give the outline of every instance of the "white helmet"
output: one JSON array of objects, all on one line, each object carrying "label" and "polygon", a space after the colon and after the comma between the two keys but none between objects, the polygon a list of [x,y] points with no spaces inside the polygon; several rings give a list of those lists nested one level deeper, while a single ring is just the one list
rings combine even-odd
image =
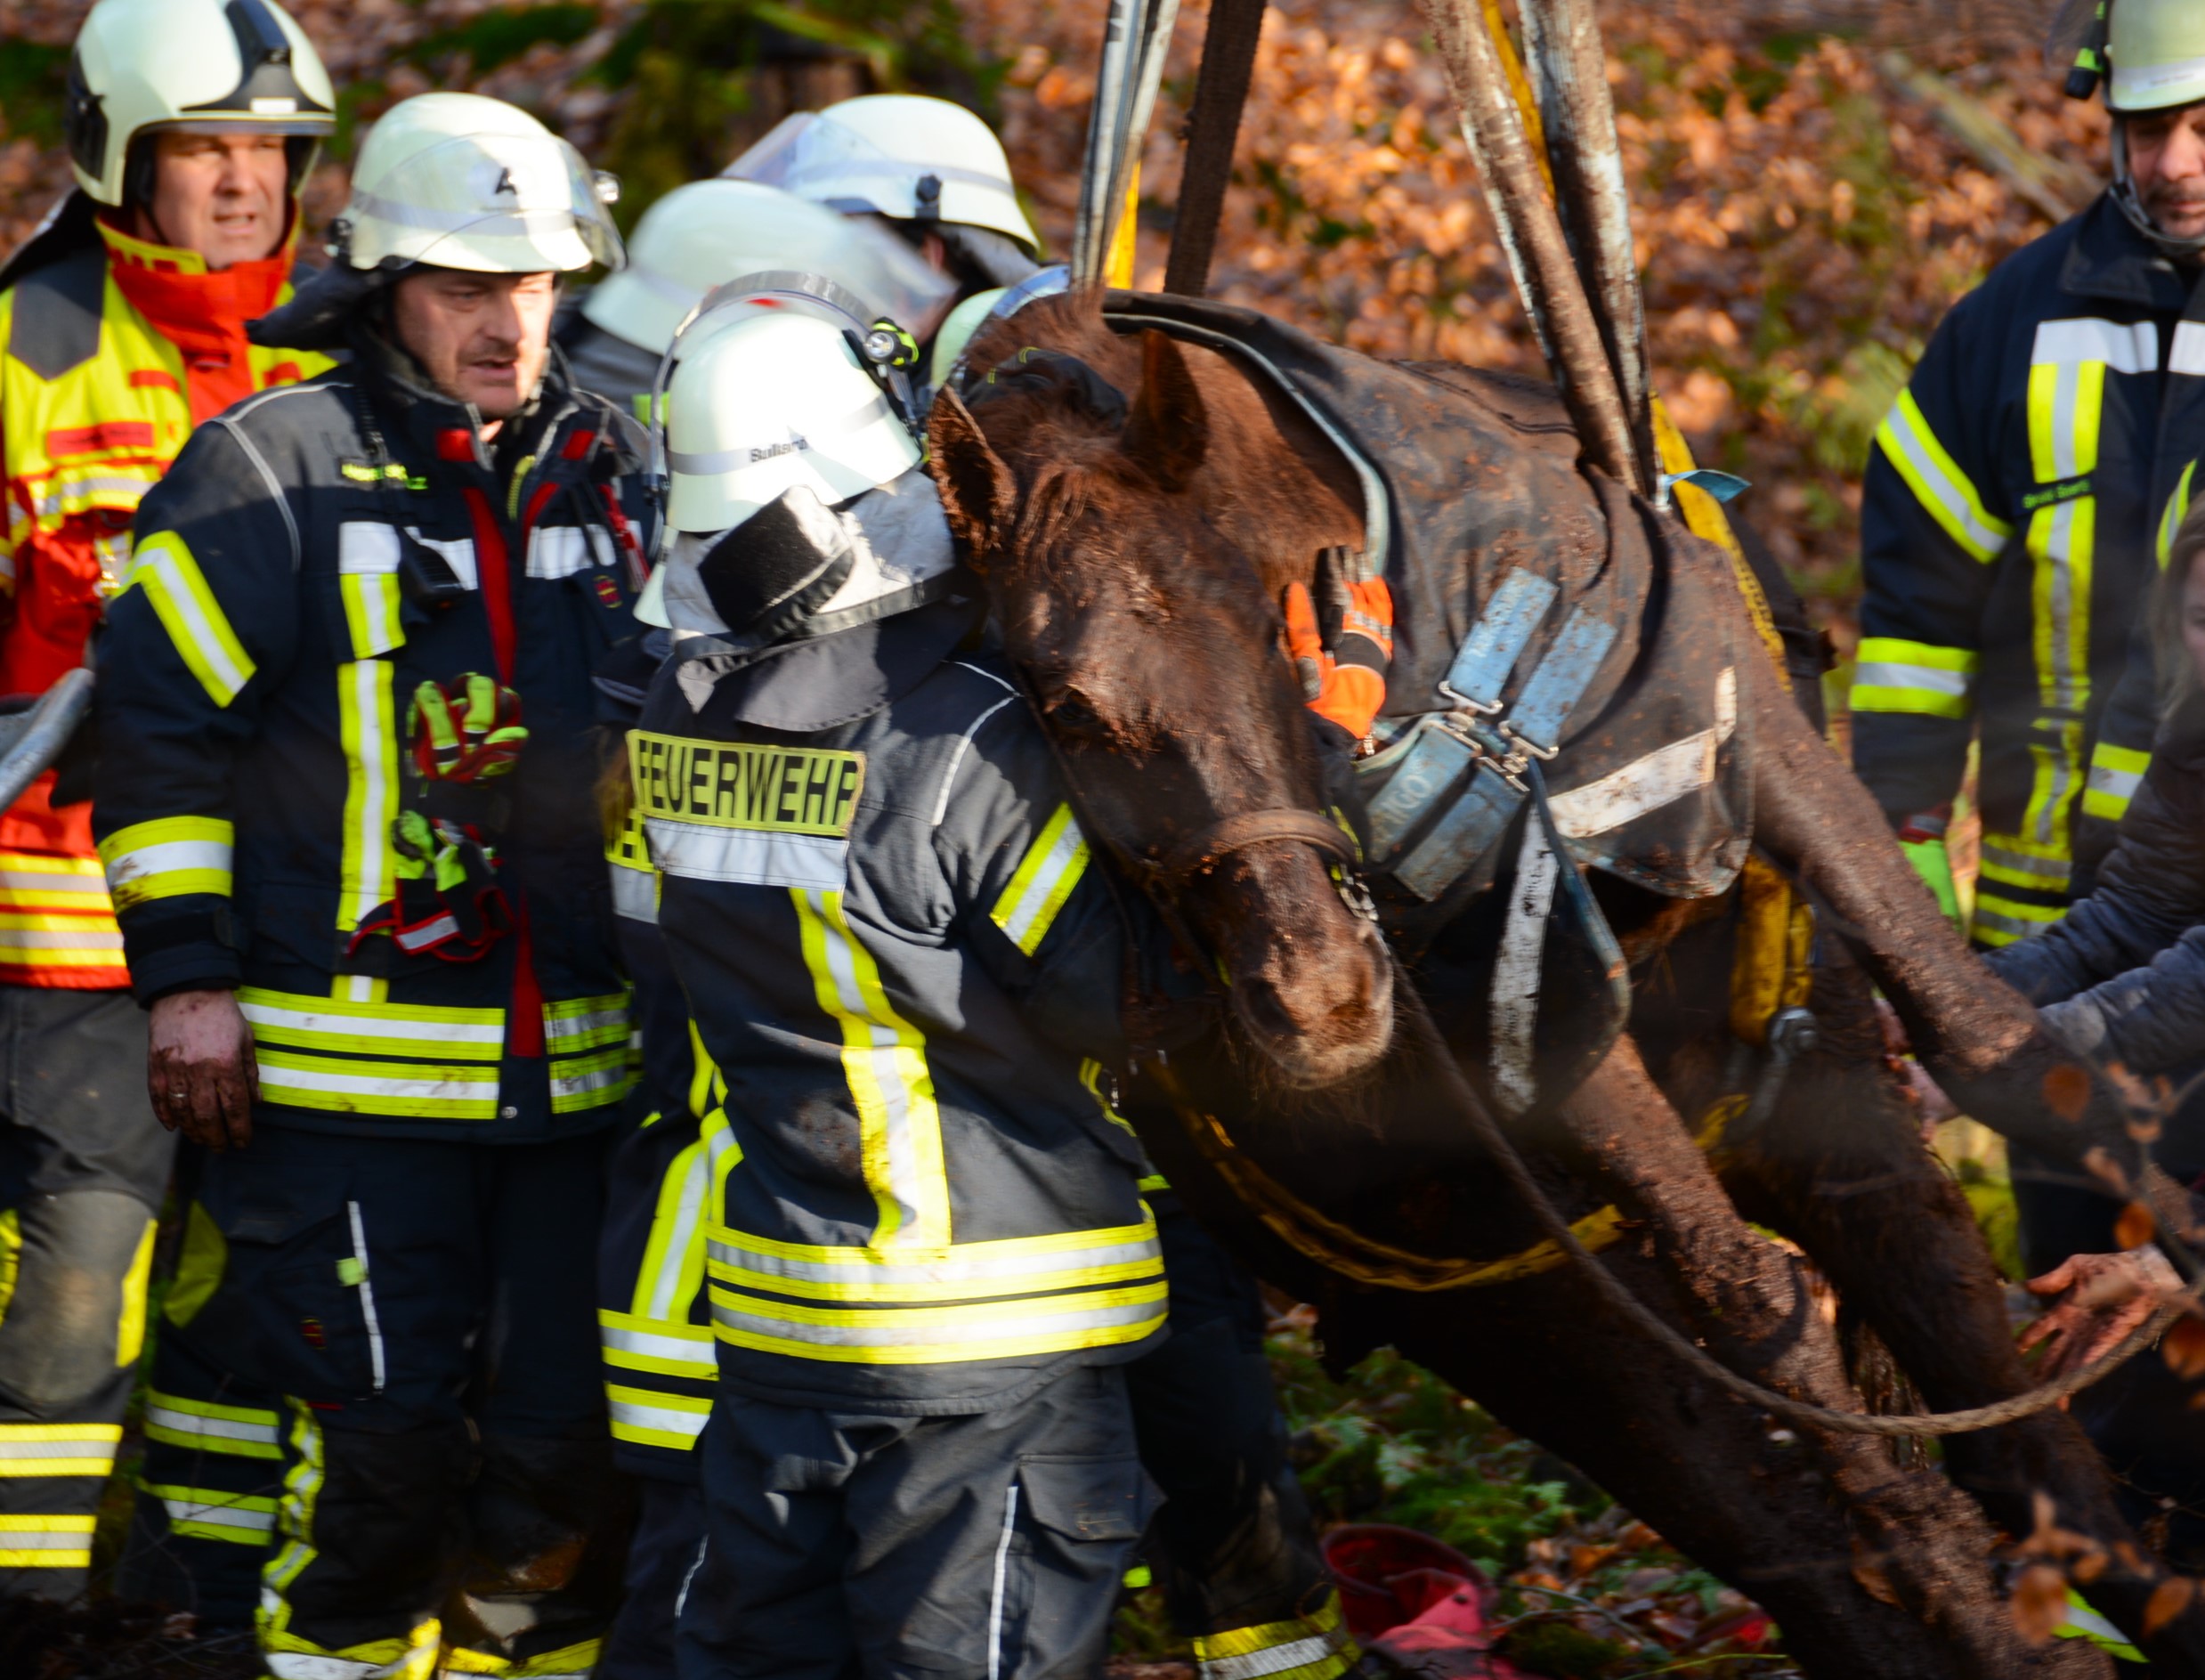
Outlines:
[{"label": "white helmet", "polygon": [[2192,0],[2117,0],[2107,19],[2107,53],[2111,72],[2106,91],[2108,108],[2117,115],[2140,114],[2205,101],[2205,11]]},{"label": "white helmet", "polygon": [[794,487],[803,487],[825,506],[839,504],[902,476],[921,459],[917,442],[837,323],[793,311],[739,305],[693,343],[685,338],[664,408],[669,487],[666,525],[674,532],[718,532],[738,525]]},{"label": "white helmet", "polygon": [[487,272],[573,272],[598,264],[618,269],[625,256],[605,207],[618,192],[612,177],[594,174],[573,147],[525,112],[499,100],[468,93],[433,93],[403,101],[378,120],[359,153],[345,215],[331,225],[332,255],[356,271],[416,264]]},{"label": "white helmet", "polygon": [[954,282],[936,272],[892,233],[755,182],[717,179],[683,185],[656,201],[644,215],[630,241],[628,266],[592,290],[581,312],[594,325],[631,344],[663,354],[683,322],[714,288],[742,277],[774,271],[793,271],[831,277],[860,301],[866,321],[886,315],[921,339],[930,335],[953,294]]},{"label": "white helmet", "polygon": [[961,223],[992,231],[1014,241],[1030,259],[1038,252],[1039,240],[1019,205],[1003,147],[981,118],[947,101],[913,94],[878,94],[841,101],[821,112],[792,114],[724,170],[726,176],[766,183],[846,214],[871,212],[899,220]]},{"label": "white helmet", "polygon": [[75,43],[67,81],[65,129],[75,178],[86,195],[113,208],[150,190],[150,182],[127,180],[134,141],[157,130],[203,133],[247,130],[300,138],[292,158],[292,186],[303,180],[314,142],[335,132],[335,94],[329,77],[306,34],[273,0],[99,0],[85,18]]}]

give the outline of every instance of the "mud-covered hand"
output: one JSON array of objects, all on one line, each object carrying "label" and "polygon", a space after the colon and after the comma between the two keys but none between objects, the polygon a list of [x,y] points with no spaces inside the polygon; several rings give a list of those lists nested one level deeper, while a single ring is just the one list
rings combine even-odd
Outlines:
[{"label": "mud-covered hand", "polygon": [[1359,740],[1368,734],[1385,698],[1387,673],[1393,648],[1393,612],[1390,591],[1382,578],[1373,578],[1350,583],[1336,646],[1326,649],[1309,589],[1299,582],[1289,584],[1283,601],[1287,650],[1300,671],[1309,708]]},{"label": "mud-covered hand", "polygon": [[2060,1297],[2046,1313],[2023,1330],[2017,1344],[2023,1352],[2043,1343],[2047,1350],[2037,1370],[2039,1380],[2045,1380],[2087,1363],[2111,1350],[2183,1287],[2169,1261],[2154,1247],[2144,1246],[2119,1253],[2074,1255],[2053,1270],[2028,1281],[2026,1286],[2034,1295]]},{"label": "mud-covered hand", "polygon": [[529,739],[518,694],[482,673],[466,673],[445,685],[425,681],[417,687],[409,707],[409,733],[416,767],[424,779],[467,784],[510,772]]},{"label": "mud-covered hand", "polygon": [[156,1116],[163,1125],[212,1150],[246,1147],[252,1136],[252,1108],[258,1092],[251,1029],[231,992],[216,988],[179,992],[157,999],[150,1010],[149,1093]]}]

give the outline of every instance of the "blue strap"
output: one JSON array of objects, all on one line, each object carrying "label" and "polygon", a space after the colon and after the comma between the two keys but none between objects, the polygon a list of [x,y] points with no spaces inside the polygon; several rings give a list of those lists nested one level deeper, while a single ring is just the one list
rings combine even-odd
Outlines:
[{"label": "blue strap", "polygon": [[1495,710],[1501,693],[1526,645],[1560,591],[1552,581],[1520,566],[1503,580],[1460,648],[1442,684],[1442,693],[1469,702],[1480,711]]},{"label": "blue strap", "polygon": [[1599,616],[1588,605],[1581,605],[1573,613],[1521,692],[1508,718],[1508,732],[1542,754],[1556,747],[1561,726],[1585,691],[1617,637],[1617,628]]}]

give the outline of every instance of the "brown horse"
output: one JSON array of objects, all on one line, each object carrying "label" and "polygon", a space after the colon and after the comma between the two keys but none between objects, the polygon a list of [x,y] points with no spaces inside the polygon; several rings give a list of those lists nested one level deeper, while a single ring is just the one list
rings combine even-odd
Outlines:
[{"label": "brown horse", "polygon": [[[1226,1032],[1173,1050],[1138,1106],[1144,1140],[1179,1189],[1266,1278],[1320,1307],[1331,1358],[1392,1343],[1588,1473],[1698,1561],[1771,1609],[1808,1672],[1836,1680],[2105,1674],[2105,1659],[2077,1640],[2034,1643],[2015,1627],[1998,1585],[2003,1547],[2055,1517],[2092,1599],[2169,1674],[2205,1675],[2205,1614],[2193,1608],[2144,1634],[2145,1601],[2166,1577],[2118,1518],[2104,1466],[2063,1410],[1947,1440],[1948,1481],[1859,1433],[1782,1430],[1609,1309],[1580,1271],[1531,1246],[1540,1231],[1466,1134],[1460,1079],[1435,1080],[1424,1014],[1357,906],[1315,816],[1335,801],[1281,637],[1281,592],[1315,580],[1320,554],[1370,540],[1365,483],[1308,408],[1233,354],[1112,330],[1090,298],[1034,304],[975,342],[971,407],[944,395],[932,417],[932,465],[953,530],[986,582],[1001,633],[1058,743],[1091,838],[1175,916],[1184,958],[1221,974]],[[1812,1003],[1820,1041],[1774,1096],[1704,1152],[1687,1121],[1744,1108],[1727,1006],[1740,891],[1668,897],[1608,874],[1593,881],[1632,977],[1629,1027],[1568,1088],[1545,1092],[1514,1124],[1550,1193],[1576,1216],[1612,1203],[1603,1264],[1729,1364],[1787,1395],[1859,1412],[1837,1338],[1811,1305],[1790,1259],[1743,1221],[1771,1225],[1797,1241],[1933,1408],[1974,1407],[2024,1391],[1994,1268],[1958,1192],[1931,1159],[1879,1046],[1869,978],[1893,1000],[1925,1065],[1968,1110],[2122,1192],[2148,1177],[2120,1101],[2062,1056],[2025,1005],[1973,960],[1908,869],[1873,804],[1808,723],[1759,646],[1724,558],[1580,467],[1548,401],[1373,363],[1380,454],[1413,456],[1441,415],[1452,429],[1438,481],[1499,508],[1486,540],[1394,588],[1444,605],[1450,647],[1500,576],[1526,564],[1577,588],[1615,580],[1627,526],[1641,521],[1671,563],[1637,605],[1676,633],[1687,599],[1722,603],[1703,662],[1734,674],[1735,728],[1755,845],[1812,893],[1823,917]],[[1419,962],[1415,978],[1473,1085],[1492,1085],[1445,994],[1446,930]],[[1596,744],[1619,700],[1563,742]]]}]

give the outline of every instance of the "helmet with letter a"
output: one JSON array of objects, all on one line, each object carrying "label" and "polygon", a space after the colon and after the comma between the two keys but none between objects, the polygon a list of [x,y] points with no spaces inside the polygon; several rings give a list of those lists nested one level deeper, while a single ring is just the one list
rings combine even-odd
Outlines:
[{"label": "helmet with letter a", "polygon": [[115,209],[150,194],[153,160],[146,140],[158,132],[272,134],[288,138],[292,190],[301,186],[319,142],[335,132],[336,100],[330,78],[304,29],[273,0],[100,0],[85,17],[76,41],[68,73],[64,128],[75,179],[91,200]]},{"label": "helmet with letter a", "polygon": [[868,365],[862,334],[820,313],[737,302],[702,321],[695,339],[677,341],[664,408],[664,449],[669,480],[666,522],[672,545],[643,612],[671,627],[677,641],[704,636],[715,652],[747,660],[783,641],[820,637],[923,605],[948,592],[957,566],[951,538],[912,427],[876,367]]}]

